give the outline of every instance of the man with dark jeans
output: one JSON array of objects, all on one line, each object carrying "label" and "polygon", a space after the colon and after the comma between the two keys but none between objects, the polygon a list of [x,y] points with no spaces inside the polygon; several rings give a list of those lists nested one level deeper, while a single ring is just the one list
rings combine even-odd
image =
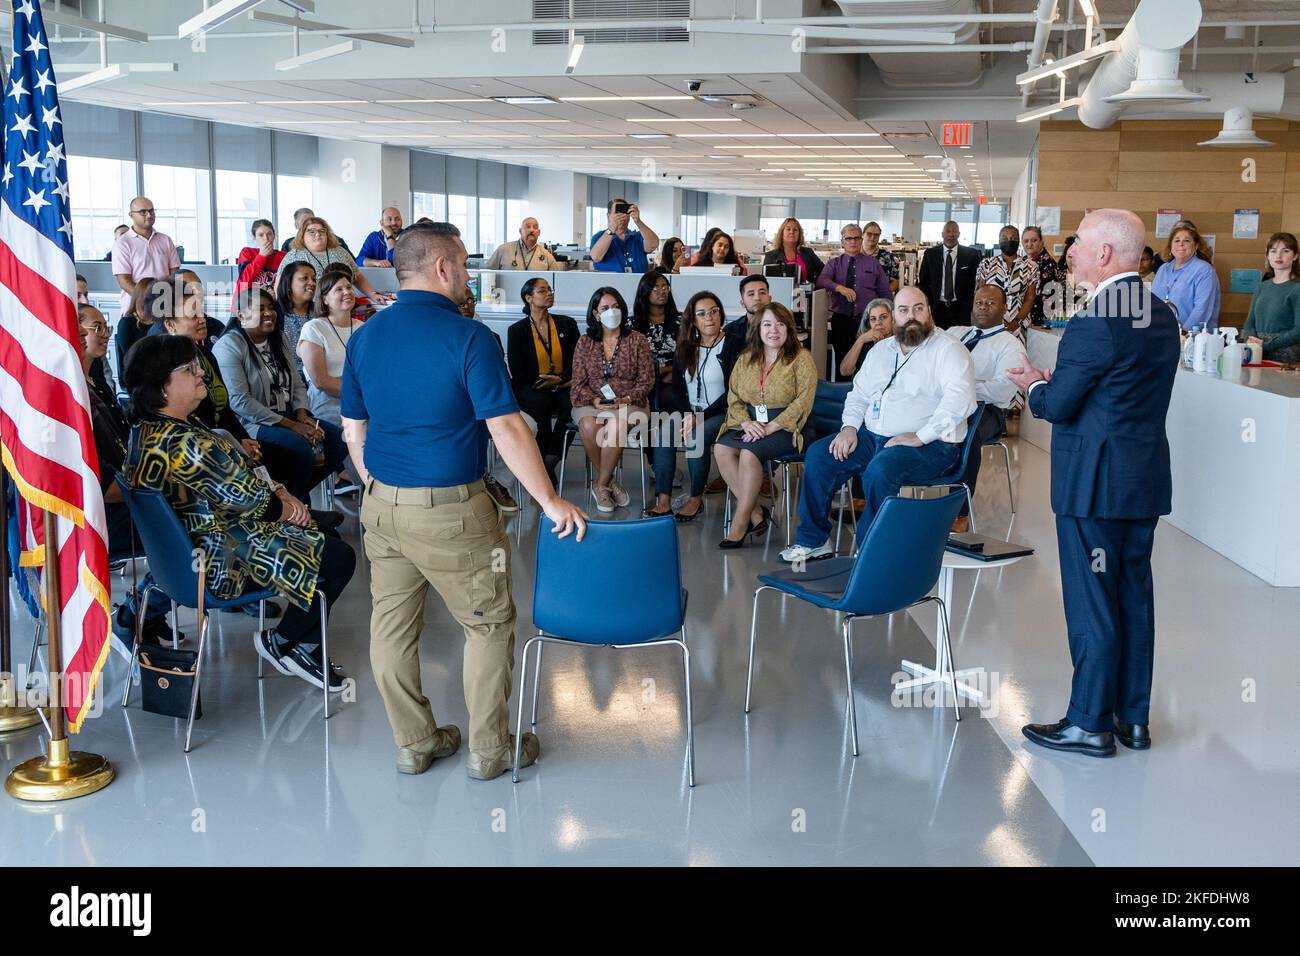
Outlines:
[{"label": "man with dark jeans", "polygon": [[884,500],[907,484],[933,482],[957,466],[968,418],[976,406],[974,368],[969,352],[955,338],[935,329],[924,292],[911,286],[901,289],[894,301],[895,329],[893,337],[879,342],[869,353],[846,399],[840,433],[813,443],[806,452],[796,543],[781,552],[781,561],[799,563],[831,556],[829,506],[834,493],[851,477],[862,475],[865,505],[861,519],[864,534]]}]

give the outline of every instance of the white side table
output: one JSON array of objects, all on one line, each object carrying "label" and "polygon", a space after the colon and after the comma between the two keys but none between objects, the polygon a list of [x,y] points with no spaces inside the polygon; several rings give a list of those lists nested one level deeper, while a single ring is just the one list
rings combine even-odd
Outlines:
[{"label": "white side table", "polygon": [[[959,701],[961,694],[966,694],[976,705],[984,703],[985,695],[981,690],[962,679],[981,672],[983,668],[970,668],[956,671],[951,678],[947,673],[949,664],[946,652],[947,643],[943,639],[945,623],[942,611],[936,607],[936,662],[933,668],[903,659],[901,667],[916,676],[895,684],[895,692],[926,686],[933,683],[940,683],[953,690]],[[947,626],[952,629],[952,595],[954,574],[958,571],[975,571],[1004,568],[1021,560],[1024,555],[993,561],[983,561],[964,555],[945,550],[937,586],[938,593],[948,614]]]}]

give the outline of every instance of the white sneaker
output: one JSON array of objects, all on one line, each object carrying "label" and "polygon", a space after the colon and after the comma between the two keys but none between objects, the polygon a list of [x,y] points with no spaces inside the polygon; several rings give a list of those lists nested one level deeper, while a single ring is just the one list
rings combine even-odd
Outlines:
[{"label": "white sneaker", "polygon": [[597,510],[603,513],[612,513],[615,509],[615,501],[611,492],[611,489],[607,487],[595,486],[593,489]]},{"label": "white sneaker", "polygon": [[831,557],[835,553],[828,542],[813,548],[796,544],[782,550],[779,555],[779,559],[784,562],[794,564],[801,564],[810,561],[823,559]]},{"label": "white sneaker", "polygon": [[626,490],[615,480],[611,480],[609,488],[614,504],[618,507],[627,507],[630,502],[630,496]]}]

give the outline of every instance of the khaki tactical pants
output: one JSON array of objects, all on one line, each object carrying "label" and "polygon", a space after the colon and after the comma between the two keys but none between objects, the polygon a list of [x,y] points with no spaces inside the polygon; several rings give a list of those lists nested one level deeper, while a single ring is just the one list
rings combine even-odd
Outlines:
[{"label": "khaki tactical pants", "polygon": [[421,689],[419,646],[428,587],[434,588],[465,632],[463,683],[469,717],[468,748],[490,758],[503,754],[509,746],[508,704],[511,691],[516,613],[510,586],[510,546],[499,514],[481,481],[445,488],[395,488],[372,478],[367,482],[361,512],[372,589],[371,664],[398,746],[406,746],[431,735],[437,728],[430,704]]}]

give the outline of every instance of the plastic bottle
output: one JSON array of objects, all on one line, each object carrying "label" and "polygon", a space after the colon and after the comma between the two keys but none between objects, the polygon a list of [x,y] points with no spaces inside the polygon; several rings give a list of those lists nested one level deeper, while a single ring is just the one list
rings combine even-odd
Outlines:
[{"label": "plastic bottle", "polygon": [[1187,332],[1183,342],[1183,366],[1189,369],[1194,369],[1194,360],[1196,339],[1202,328],[1201,326],[1196,326]]},{"label": "plastic bottle", "polygon": [[1237,341],[1237,330],[1233,327],[1228,327],[1223,331],[1228,340],[1219,358],[1218,367],[1219,376],[1226,380],[1237,381],[1241,375],[1245,349],[1241,343]]}]

